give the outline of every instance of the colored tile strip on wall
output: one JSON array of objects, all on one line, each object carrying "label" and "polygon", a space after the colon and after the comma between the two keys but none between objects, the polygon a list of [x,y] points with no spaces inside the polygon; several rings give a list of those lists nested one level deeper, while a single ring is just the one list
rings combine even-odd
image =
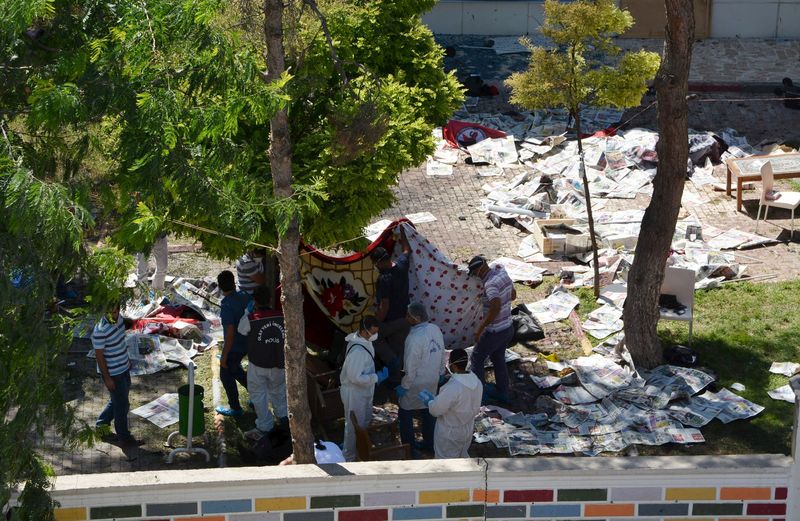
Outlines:
[{"label": "colored tile strip on wall", "polygon": [[454,503],[466,502],[470,500],[470,491],[466,489],[462,490],[449,490],[423,491],[419,492],[419,504]]},{"label": "colored tile strip on wall", "polygon": [[90,519],[115,519],[136,518],[142,516],[142,510],[141,505],[124,505],[120,506],[94,507],[90,508]]},{"label": "colored tile strip on wall", "polygon": [[613,519],[659,517],[672,520],[700,521],[704,519],[735,521],[743,519],[781,521],[787,514],[786,500],[788,493],[787,487],[694,487],[672,488],[646,487],[621,487],[608,489],[522,489],[506,490],[462,489],[421,491],[367,492],[362,496],[357,494],[221,500],[130,505],[60,508],[55,509],[55,521],[120,520],[163,517],[178,521],[407,521],[442,519],[548,519]]},{"label": "colored tile strip on wall", "polygon": [[495,490],[473,489],[472,500],[476,502],[496,503],[500,502],[500,490]]},{"label": "colored tile strip on wall", "polygon": [[552,502],[554,499],[554,492],[551,490],[506,490],[503,496],[504,502],[508,503],[521,502],[531,503],[532,502]]},{"label": "colored tile strip on wall", "polygon": [[442,506],[426,506],[424,507],[418,507],[396,508],[392,508],[392,519],[399,521],[407,521],[429,519],[441,519],[443,510]]},{"label": "colored tile strip on wall", "polygon": [[87,511],[86,507],[77,507],[73,508],[56,508],[54,511],[56,521],[83,521],[87,520]]},{"label": "colored tile strip on wall", "polygon": [[310,509],[333,508],[360,507],[360,495],[332,495],[330,496],[318,496],[310,498]]},{"label": "colored tile strip on wall", "polygon": [[259,498],[255,499],[255,510],[260,512],[265,511],[303,510],[307,509],[307,499],[304,495],[303,497],[292,497],[270,498]]},{"label": "colored tile strip on wall", "polygon": [[717,489],[712,487],[706,487],[702,488],[666,488],[665,500],[716,500],[717,496]]},{"label": "colored tile strip on wall", "polygon": [[770,500],[772,497],[772,490],[769,488],[744,488],[724,487],[720,489],[720,500]]},{"label": "colored tile strip on wall", "polygon": [[338,521],[389,521],[389,513],[388,509],[374,509],[372,510],[355,510],[351,511],[343,510],[338,512]]},{"label": "colored tile strip on wall", "polygon": [[607,489],[558,489],[557,500],[560,502],[597,501],[607,501]]}]

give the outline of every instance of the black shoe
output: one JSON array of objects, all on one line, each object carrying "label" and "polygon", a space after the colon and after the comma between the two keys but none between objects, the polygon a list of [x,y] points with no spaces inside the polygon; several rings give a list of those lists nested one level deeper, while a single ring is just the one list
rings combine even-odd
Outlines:
[{"label": "black shoe", "polygon": [[119,446],[123,448],[127,448],[138,447],[144,445],[144,441],[136,439],[132,435],[126,438],[119,441]]}]

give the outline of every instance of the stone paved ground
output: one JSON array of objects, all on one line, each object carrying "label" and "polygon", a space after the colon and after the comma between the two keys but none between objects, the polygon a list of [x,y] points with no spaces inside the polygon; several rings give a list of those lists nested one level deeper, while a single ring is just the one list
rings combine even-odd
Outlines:
[{"label": "stone paved ground", "polygon": [[[382,218],[395,218],[410,213],[429,211],[437,217],[437,222],[420,224],[418,228],[454,259],[462,261],[477,253],[483,253],[492,257],[503,255],[515,257],[519,242],[526,234],[510,226],[495,229],[480,209],[481,187],[485,182],[476,175],[476,167],[459,162],[452,177],[427,177],[424,165],[404,171],[395,192],[397,203],[382,214]],[[788,109],[771,94],[699,93],[697,99],[690,102],[689,125],[696,130],[719,130],[730,127],[736,129],[753,145],[765,142],[785,142],[797,147],[800,142],[800,111]],[[499,112],[517,109],[508,103],[508,91],[500,81],[511,73],[526,66],[525,55],[496,55],[492,50],[456,47],[456,56],[445,60],[446,67],[462,77],[468,73],[479,72],[486,81],[497,85],[501,94],[493,98],[481,98],[474,112]],[[700,190],[700,199],[709,201],[686,204],[686,210],[699,218],[702,223],[724,229],[734,228],[754,232],[757,206],[757,191],[745,193],[744,212],[736,212],[734,200],[708,186]],[[776,281],[800,277],[800,230],[793,241],[736,253],[740,263],[750,265],[751,275],[774,275]],[[764,50],[765,58],[751,60],[751,67],[767,77],[776,72],[773,62],[776,52],[789,48],[800,51],[800,42],[747,42],[710,40],[697,45],[701,53],[695,53],[697,71],[714,71],[725,52],[733,52],[741,46]],[[631,120],[628,126],[656,129],[656,107],[651,105],[656,96],[648,94],[639,107],[626,111],[621,121]],[[760,234],[787,242],[790,212],[772,209],[769,222],[759,227]],[[478,36],[438,37],[442,45],[480,45],[486,38]],[[631,201],[611,200],[606,210],[628,207]],[[727,76],[718,81],[728,83],[752,77],[749,73],[741,77]],[[645,208],[649,201],[641,195],[632,203],[637,207]],[[724,168],[716,168],[715,175],[724,183]],[[698,189],[688,182],[685,190],[697,193]],[[800,69],[800,52],[795,52],[794,61]],[[515,173],[507,171],[505,178],[510,179]],[[645,40],[651,47],[654,40]]]},{"label": "stone paved ground", "polygon": [[[748,39],[709,39],[695,43],[689,81],[696,83],[720,83],[724,84],[747,83],[774,83],[778,86],[784,77],[789,77],[800,84],[800,40]],[[498,56],[492,49],[481,49],[475,47],[487,47],[491,37],[472,35],[437,35],[437,41],[444,46],[456,47],[458,67],[463,74],[478,73],[485,79],[504,79],[511,72],[525,66],[527,62],[527,54],[513,54]],[[618,43],[623,49],[630,50],[644,49],[660,53],[663,48],[663,39],[619,39]]]}]

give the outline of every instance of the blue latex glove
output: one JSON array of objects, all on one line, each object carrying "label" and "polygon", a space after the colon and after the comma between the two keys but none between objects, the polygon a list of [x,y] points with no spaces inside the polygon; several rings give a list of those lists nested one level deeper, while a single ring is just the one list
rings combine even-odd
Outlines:
[{"label": "blue latex glove", "polygon": [[398,396],[399,397],[403,397],[408,394],[408,389],[405,388],[401,386],[398,386],[394,388]]},{"label": "blue latex glove", "polygon": [[377,383],[379,384],[386,380],[387,379],[389,375],[389,371],[387,367],[385,367],[376,373],[378,378]]},{"label": "blue latex glove", "polygon": [[428,406],[430,402],[434,400],[434,398],[435,398],[433,394],[427,390],[423,390],[418,393],[419,398],[422,400],[426,407]]}]

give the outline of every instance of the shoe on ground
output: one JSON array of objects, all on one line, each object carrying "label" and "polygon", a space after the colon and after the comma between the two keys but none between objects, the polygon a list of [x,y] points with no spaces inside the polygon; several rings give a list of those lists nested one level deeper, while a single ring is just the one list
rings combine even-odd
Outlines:
[{"label": "shoe on ground", "polygon": [[119,446],[125,448],[129,448],[141,446],[145,443],[143,442],[145,441],[139,440],[132,436],[119,440]]},{"label": "shoe on ground", "polygon": [[488,402],[494,402],[502,404],[510,404],[510,397],[504,394],[500,394],[497,390],[496,386],[491,384],[484,385],[484,392],[482,402],[484,405]]},{"label": "shoe on ground", "polygon": [[224,416],[231,417],[239,417],[243,415],[243,409],[236,409],[228,407],[218,406],[215,409],[216,412]]},{"label": "shoe on ground", "polygon": [[257,428],[253,428],[245,432],[244,435],[246,438],[255,442],[256,442],[263,438],[267,433]]}]

